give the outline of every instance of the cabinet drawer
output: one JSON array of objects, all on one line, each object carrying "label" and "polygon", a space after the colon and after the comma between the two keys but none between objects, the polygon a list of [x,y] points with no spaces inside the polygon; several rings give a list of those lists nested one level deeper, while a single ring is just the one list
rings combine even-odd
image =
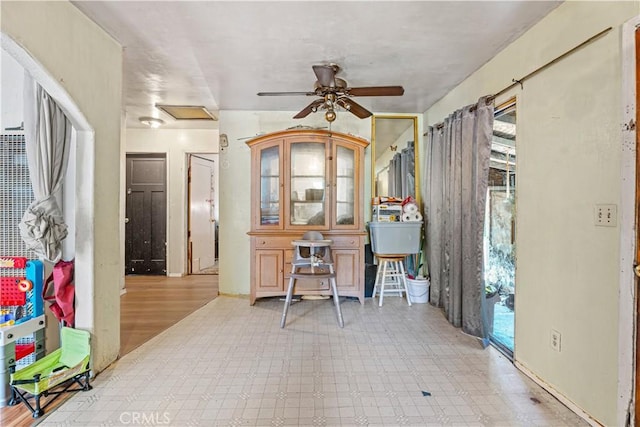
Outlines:
[{"label": "cabinet drawer", "polygon": [[255,246],[257,250],[264,249],[270,249],[274,248],[279,249],[287,248],[291,247],[291,239],[283,237],[264,237],[255,237]]},{"label": "cabinet drawer", "polygon": [[354,248],[356,249],[360,247],[360,243],[361,237],[353,235],[351,236],[332,236],[328,237],[333,241],[332,248],[343,248],[347,249]]}]

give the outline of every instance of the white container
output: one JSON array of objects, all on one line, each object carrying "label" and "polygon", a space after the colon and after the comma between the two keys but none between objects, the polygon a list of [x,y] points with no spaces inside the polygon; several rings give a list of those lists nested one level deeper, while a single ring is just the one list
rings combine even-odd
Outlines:
[{"label": "white container", "polygon": [[406,278],[407,286],[410,299],[412,303],[427,303],[429,299],[429,288],[430,284],[428,279],[414,279]]},{"label": "white container", "polygon": [[370,232],[371,244],[371,249],[374,254],[417,254],[421,250],[420,246],[422,227],[422,222],[368,222]]}]

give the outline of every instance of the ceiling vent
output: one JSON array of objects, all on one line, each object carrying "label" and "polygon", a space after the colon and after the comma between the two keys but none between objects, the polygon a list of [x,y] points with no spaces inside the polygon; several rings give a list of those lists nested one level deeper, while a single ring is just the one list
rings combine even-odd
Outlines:
[{"label": "ceiling vent", "polygon": [[164,105],[156,104],[157,108],[165,112],[176,120],[208,120],[215,121],[218,119],[203,106],[191,106],[169,105]]}]

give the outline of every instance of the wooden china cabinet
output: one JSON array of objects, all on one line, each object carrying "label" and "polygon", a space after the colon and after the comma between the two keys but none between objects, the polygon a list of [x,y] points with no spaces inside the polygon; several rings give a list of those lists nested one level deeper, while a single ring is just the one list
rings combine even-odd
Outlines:
[{"label": "wooden china cabinet", "polygon": [[[285,295],[290,273],[293,251],[292,240],[299,239],[307,230],[317,230],[333,242],[331,248],[337,275],[339,296],[357,297],[364,305],[364,247],[366,235],[363,216],[364,150],[369,144],[368,140],[345,134],[323,130],[305,130],[295,129],[263,135],[246,142],[251,149],[252,164],[251,169],[252,222],[249,234],[251,247],[250,304],[254,304],[257,298]],[[332,295],[328,280],[297,280],[294,293],[300,295]]]}]

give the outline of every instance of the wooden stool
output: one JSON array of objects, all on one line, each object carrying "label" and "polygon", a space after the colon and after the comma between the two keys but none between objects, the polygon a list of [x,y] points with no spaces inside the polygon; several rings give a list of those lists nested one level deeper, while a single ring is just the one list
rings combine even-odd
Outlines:
[{"label": "wooden stool", "polygon": [[378,266],[372,297],[374,299],[377,291],[379,294],[379,306],[382,306],[385,293],[388,294],[396,294],[400,296],[404,293],[407,299],[408,305],[412,306],[408,290],[404,266],[404,259],[410,254],[374,254],[378,261]]}]

